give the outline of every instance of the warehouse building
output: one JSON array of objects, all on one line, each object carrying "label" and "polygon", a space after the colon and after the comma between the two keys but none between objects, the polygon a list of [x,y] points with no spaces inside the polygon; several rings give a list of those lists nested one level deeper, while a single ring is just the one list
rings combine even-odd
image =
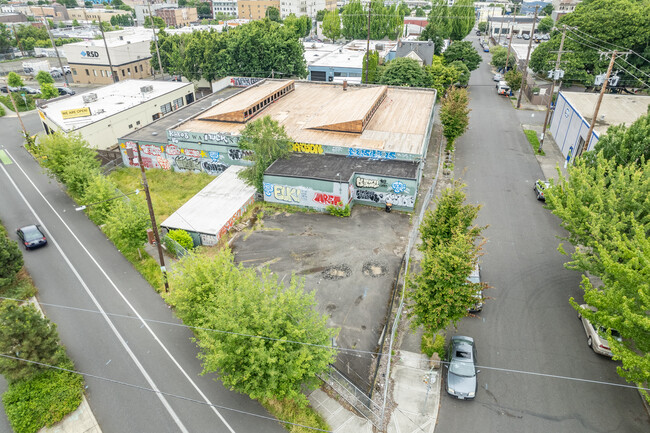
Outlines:
[{"label": "warehouse building", "polygon": [[79,133],[94,149],[107,150],[117,147],[119,138],[187,105],[194,101],[194,89],[191,83],[132,80],[125,80],[90,92],[49,101],[37,108],[44,130],[48,135],[54,132]]}]

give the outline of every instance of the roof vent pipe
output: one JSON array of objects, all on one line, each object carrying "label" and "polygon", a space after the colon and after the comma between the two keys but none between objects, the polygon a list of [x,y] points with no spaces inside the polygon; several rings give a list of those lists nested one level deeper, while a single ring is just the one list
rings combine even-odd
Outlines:
[{"label": "roof vent pipe", "polygon": [[343,91],[346,91],[348,86],[347,80],[344,80],[343,83]]}]

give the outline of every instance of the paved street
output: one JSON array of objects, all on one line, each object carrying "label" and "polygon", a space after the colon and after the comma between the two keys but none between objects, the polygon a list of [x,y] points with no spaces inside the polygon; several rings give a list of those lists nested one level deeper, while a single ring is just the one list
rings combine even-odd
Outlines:
[{"label": "paved street", "polygon": [[[482,365],[476,401],[456,401],[443,392],[437,432],[463,431],[506,432],[647,432],[650,426],[638,392],[633,389],[570,380],[551,376],[560,376],[621,384],[625,383],[616,373],[617,363],[595,354],[587,345],[584,331],[567,299],[572,296],[581,301],[580,274],[562,268],[567,258],[556,251],[562,231],[556,218],[536,200],[532,190],[533,181],[543,176],[531,148],[522,132],[520,123],[533,124],[528,119],[533,112],[516,113],[508,99],[497,96],[488,64],[489,53],[478,70],[473,72],[469,88],[471,96],[470,130],[457,141],[455,172],[466,183],[469,201],[483,204],[478,223],[491,225],[484,233],[488,240],[482,259],[482,277],[494,288],[486,292],[490,297],[478,318],[465,318],[451,334],[464,334],[475,338],[478,350],[478,364]],[[548,374],[543,376],[496,370],[492,368]],[[535,112],[535,118],[543,123],[543,112]]]},{"label": "paved street", "polygon": [[[20,136],[17,118],[0,118],[0,129],[4,134],[1,147],[7,151],[16,163],[0,166],[0,189],[2,197],[0,217],[9,231],[20,225],[41,221],[50,239],[48,247],[25,253],[25,264],[39,290],[39,299],[48,317],[57,324],[60,335],[78,370],[133,386],[86,377],[88,400],[104,432],[222,432],[285,431],[276,421],[231,411],[226,407],[267,417],[268,413],[257,403],[244,396],[228,391],[211,375],[199,376],[201,370],[195,345],[190,341],[191,332],[184,328],[161,323],[145,322],[139,318],[178,323],[161,299],[93,224],[83,214],[74,211],[74,204],[61,190],[59,185],[45,176],[31,157],[19,146]],[[32,133],[40,130],[38,115],[32,113],[23,116],[27,127]],[[159,395],[147,390],[152,388],[174,395]],[[56,304],[74,308],[67,309],[47,304]],[[206,402],[218,406],[212,409]]]}]

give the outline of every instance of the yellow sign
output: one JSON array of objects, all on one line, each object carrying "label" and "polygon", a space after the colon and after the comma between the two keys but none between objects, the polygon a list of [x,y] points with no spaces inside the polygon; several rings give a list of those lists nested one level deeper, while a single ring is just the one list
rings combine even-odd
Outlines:
[{"label": "yellow sign", "polygon": [[66,110],[62,110],[61,112],[63,119],[67,119],[80,117],[84,117],[91,116],[91,112],[89,107],[82,107],[84,108],[79,108]]}]

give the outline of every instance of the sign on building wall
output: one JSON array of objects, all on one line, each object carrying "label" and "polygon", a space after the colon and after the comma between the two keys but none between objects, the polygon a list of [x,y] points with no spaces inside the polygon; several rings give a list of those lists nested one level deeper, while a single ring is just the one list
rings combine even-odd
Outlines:
[{"label": "sign on building wall", "polygon": [[62,110],[61,113],[63,119],[68,119],[72,118],[85,117],[91,116],[91,111],[89,107],[81,107],[83,108],[79,108],[64,110]]}]

